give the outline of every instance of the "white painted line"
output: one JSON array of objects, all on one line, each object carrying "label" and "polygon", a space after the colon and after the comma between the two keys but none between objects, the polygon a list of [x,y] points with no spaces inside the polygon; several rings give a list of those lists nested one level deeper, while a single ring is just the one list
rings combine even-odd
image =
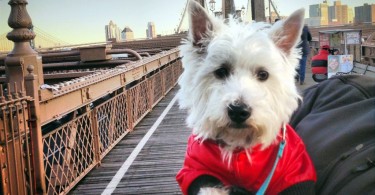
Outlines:
[{"label": "white painted line", "polygon": [[159,117],[157,120],[138,144],[127,159],[122,165],[120,169],[117,171],[116,175],[112,178],[111,182],[107,185],[106,189],[102,192],[102,195],[107,195],[112,194],[123,177],[137,156],[149,139],[160,124],[165,117],[176,101],[177,100],[177,96],[175,94],[175,96]]}]

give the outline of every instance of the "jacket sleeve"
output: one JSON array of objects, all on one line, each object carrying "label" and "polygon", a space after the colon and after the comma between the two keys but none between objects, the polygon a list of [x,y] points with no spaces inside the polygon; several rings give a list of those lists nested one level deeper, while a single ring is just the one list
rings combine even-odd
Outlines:
[{"label": "jacket sleeve", "polygon": [[309,31],[308,29],[307,31],[307,35],[308,33],[307,39],[310,43],[312,41],[312,37],[310,32]]},{"label": "jacket sleeve", "polygon": [[184,166],[178,173],[176,177],[176,179],[181,189],[183,194],[186,195],[188,194],[188,191],[190,186],[193,182],[195,180],[199,177],[203,175],[204,175],[208,174],[206,173],[202,170],[197,170],[193,168],[186,165],[186,161],[185,160]]},{"label": "jacket sleeve", "polygon": [[199,141],[195,141],[193,136],[191,136],[188,141],[188,145],[183,166],[176,176],[176,179],[184,195],[187,195],[190,186],[195,180],[201,176],[211,176],[218,179],[220,182],[220,176],[216,173],[210,170],[210,166],[215,166],[215,163],[210,161],[210,159],[218,158],[214,156],[217,152],[211,148],[203,147],[203,144],[197,143]]}]

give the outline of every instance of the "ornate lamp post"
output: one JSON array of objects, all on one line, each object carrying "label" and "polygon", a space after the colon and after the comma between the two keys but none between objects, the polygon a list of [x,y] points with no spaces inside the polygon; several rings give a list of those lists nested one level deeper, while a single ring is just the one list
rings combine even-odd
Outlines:
[{"label": "ornate lamp post", "polygon": [[215,9],[215,4],[216,4],[215,0],[210,0],[209,3],[209,8],[212,13]]},{"label": "ornate lamp post", "polygon": [[[26,6],[27,4],[26,0],[22,0],[18,1],[13,0],[8,3],[11,7],[11,12],[8,20],[8,24],[13,30],[7,34],[7,39],[14,42],[14,47],[12,51],[8,55],[5,61],[6,67],[6,77],[8,83],[12,83],[16,82],[18,84],[23,83],[24,77],[26,73],[26,66],[24,62],[24,55],[36,55],[36,53],[30,46],[30,40],[34,39],[35,35],[32,31],[28,30],[32,27],[31,19],[26,10]],[[13,88],[11,87],[10,91],[15,92]]]},{"label": "ornate lamp post", "polygon": [[[7,34],[7,39],[14,42],[14,47],[12,51],[8,54],[5,60],[6,79],[8,83],[15,83],[19,84],[24,82],[24,77],[28,74],[26,70],[29,65],[34,65],[34,72],[38,77],[38,84],[43,84],[43,74],[41,58],[39,57],[37,52],[32,49],[29,42],[35,38],[35,33],[30,29],[33,27],[31,19],[26,9],[26,5],[28,4],[26,0],[10,0],[8,4],[11,6],[11,10],[10,15],[8,20],[8,24],[13,30]],[[14,92],[13,86],[10,91]]]},{"label": "ornate lamp post", "polygon": [[8,4],[11,6],[11,11],[8,20],[8,24],[13,30],[7,34],[7,39],[14,42],[14,49],[9,53],[5,59],[6,82],[10,84],[9,92],[16,94],[19,92],[16,86],[20,86],[20,91],[26,91],[26,95],[31,96],[33,100],[30,105],[30,110],[29,126],[32,132],[30,138],[33,145],[32,150],[33,176],[33,186],[30,186],[33,190],[35,194],[46,194],[45,177],[43,158],[43,145],[40,120],[39,116],[39,93],[38,95],[39,86],[44,83],[43,77],[42,60],[38,53],[31,48],[30,41],[34,39],[36,35],[31,29],[33,25],[30,17],[26,9],[27,0],[10,0]]}]

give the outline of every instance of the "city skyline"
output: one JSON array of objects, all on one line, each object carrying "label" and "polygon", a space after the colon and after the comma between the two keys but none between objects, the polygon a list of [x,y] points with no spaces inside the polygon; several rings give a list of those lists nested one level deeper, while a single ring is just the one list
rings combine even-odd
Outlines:
[{"label": "city skyline", "polygon": [[[186,4],[186,0],[157,0],[158,4],[145,0],[140,0],[136,2],[128,0],[114,0],[109,3],[105,1],[74,0],[58,1],[39,0],[34,2],[29,1],[27,7],[28,12],[33,22],[33,25],[54,36],[69,43],[74,44],[96,42],[101,42],[105,41],[105,31],[103,27],[108,24],[110,20],[114,21],[122,30],[127,25],[133,30],[135,39],[146,38],[145,28],[146,30],[148,22],[153,21],[157,29],[157,34],[172,34],[180,21],[181,15]],[[288,15],[295,10],[304,7],[306,11],[305,17],[308,17],[309,5],[320,3],[324,0],[309,0],[303,1],[295,0],[291,0],[283,4],[281,0],[274,0],[280,15]],[[7,24],[10,11],[9,1],[0,0],[0,34],[8,33],[10,29]],[[341,0],[342,4],[346,4],[351,7],[360,6],[366,3],[375,3],[375,0],[356,0],[355,2],[348,0]],[[242,6],[247,7],[247,0],[235,0],[236,9],[240,9]],[[216,0],[216,10],[221,9],[220,0]],[[183,29],[187,29],[187,22],[184,21]],[[330,5],[334,1],[329,1]],[[268,15],[268,9],[265,14]]]},{"label": "city skyline", "polygon": [[375,18],[370,17],[374,14],[371,8],[375,6],[375,4],[370,4],[359,6],[353,7],[343,4],[339,1],[334,1],[332,5],[326,1],[322,3],[310,5],[309,12],[309,18],[305,22],[310,26],[318,26],[337,25],[366,22],[375,22]]}]

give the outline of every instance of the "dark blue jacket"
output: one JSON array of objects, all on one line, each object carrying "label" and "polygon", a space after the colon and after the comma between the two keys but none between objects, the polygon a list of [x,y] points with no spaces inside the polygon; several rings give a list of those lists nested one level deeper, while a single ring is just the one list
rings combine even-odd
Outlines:
[{"label": "dark blue jacket", "polygon": [[302,48],[302,54],[303,56],[307,56],[309,53],[310,52],[309,43],[310,41],[311,43],[312,39],[311,35],[307,26],[305,25],[303,28],[303,30],[301,36],[301,43],[297,46],[300,48]]}]

